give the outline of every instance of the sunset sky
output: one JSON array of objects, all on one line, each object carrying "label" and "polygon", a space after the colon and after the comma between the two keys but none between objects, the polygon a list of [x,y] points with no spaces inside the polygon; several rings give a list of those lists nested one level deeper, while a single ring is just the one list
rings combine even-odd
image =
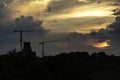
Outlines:
[{"label": "sunset sky", "polygon": [[61,52],[80,51],[87,51],[91,53],[94,52],[100,51],[104,51],[108,54],[120,55],[120,25],[120,4],[120,0],[0,0],[0,37],[1,35],[0,42],[0,54],[4,54],[11,50],[15,48],[19,51],[19,33],[15,33],[12,31],[17,30],[37,30],[41,29],[46,30],[50,30],[48,31],[24,33],[23,34],[23,41],[30,41],[32,45],[33,50],[37,51],[37,55],[41,56],[41,45],[38,44],[38,42],[42,41],[57,40],[55,39],[60,40],[59,42],[49,43],[45,44],[45,51],[46,55],[53,55],[57,54]]}]

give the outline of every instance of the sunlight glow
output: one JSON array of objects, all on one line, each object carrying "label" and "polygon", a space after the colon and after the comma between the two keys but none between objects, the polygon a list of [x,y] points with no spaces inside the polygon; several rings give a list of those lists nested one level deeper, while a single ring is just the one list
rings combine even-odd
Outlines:
[{"label": "sunlight glow", "polygon": [[91,2],[88,0],[78,0],[76,1],[85,2]]},{"label": "sunlight glow", "polygon": [[109,15],[109,13],[102,10],[93,10],[95,11],[91,11],[79,12],[74,13],[72,14],[76,17],[79,17],[84,16],[82,17],[89,16],[105,16]]},{"label": "sunlight glow", "polygon": [[105,40],[107,41],[95,43],[93,46],[94,47],[99,49],[103,49],[110,46],[109,44],[110,40]]},{"label": "sunlight glow", "polygon": [[80,10],[72,11],[68,13],[63,13],[51,16],[48,18],[57,18],[61,19],[74,18],[87,17],[102,17],[111,16],[112,13],[110,11],[106,10],[98,9],[94,9],[96,10],[89,10],[83,11],[85,10]]},{"label": "sunlight glow", "polygon": [[[47,7],[47,6],[50,1],[51,0],[34,0],[36,1],[31,1],[28,5],[24,6],[24,4],[22,8],[23,12],[23,13],[28,10],[34,12],[40,12],[44,11]],[[27,13],[29,13],[28,11]]]}]

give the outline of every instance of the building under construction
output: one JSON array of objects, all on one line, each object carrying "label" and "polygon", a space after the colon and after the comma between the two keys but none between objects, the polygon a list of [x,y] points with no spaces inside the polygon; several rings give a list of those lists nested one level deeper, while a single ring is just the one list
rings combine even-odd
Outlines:
[{"label": "building under construction", "polygon": [[29,56],[36,57],[36,53],[33,51],[32,51],[31,47],[31,43],[29,42],[24,42],[23,48],[22,51],[21,51],[24,56]]}]

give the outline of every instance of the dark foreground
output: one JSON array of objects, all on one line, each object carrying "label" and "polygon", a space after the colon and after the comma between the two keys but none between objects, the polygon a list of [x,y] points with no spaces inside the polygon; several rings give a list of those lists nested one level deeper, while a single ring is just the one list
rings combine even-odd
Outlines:
[{"label": "dark foreground", "polygon": [[26,52],[17,52],[13,50],[14,51],[12,51],[5,55],[1,55],[0,58],[0,80],[120,80],[120,57],[114,56],[113,55],[111,56],[105,54],[104,52],[94,53],[91,55],[90,55],[86,52],[78,52],[64,53],[54,56],[49,56],[41,58],[36,56],[35,53],[30,54],[32,53],[29,52],[25,53]]}]

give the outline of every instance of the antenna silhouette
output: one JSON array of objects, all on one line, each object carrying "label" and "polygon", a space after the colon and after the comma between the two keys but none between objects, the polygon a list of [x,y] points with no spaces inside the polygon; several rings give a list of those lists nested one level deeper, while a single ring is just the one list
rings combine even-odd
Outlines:
[{"label": "antenna silhouette", "polygon": [[20,49],[22,52],[22,48],[23,38],[23,32],[28,32],[41,31],[46,31],[44,30],[16,30],[13,32],[18,33],[16,32],[20,33]]},{"label": "antenna silhouette", "polygon": [[44,45],[47,43],[57,42],[59,40],[53,40],[49,41],[45,41],[41,42],[38,43],[42,45],[42,57],[44,57],[44,51],[45,53],[44,49]]},{"label": "antenna silhouette", "polygon": [[73,37],[71,38],[75,40],[78,39],[78,34],[76,30],[73,30],[75,31],[70,34],[70,36]]}]

